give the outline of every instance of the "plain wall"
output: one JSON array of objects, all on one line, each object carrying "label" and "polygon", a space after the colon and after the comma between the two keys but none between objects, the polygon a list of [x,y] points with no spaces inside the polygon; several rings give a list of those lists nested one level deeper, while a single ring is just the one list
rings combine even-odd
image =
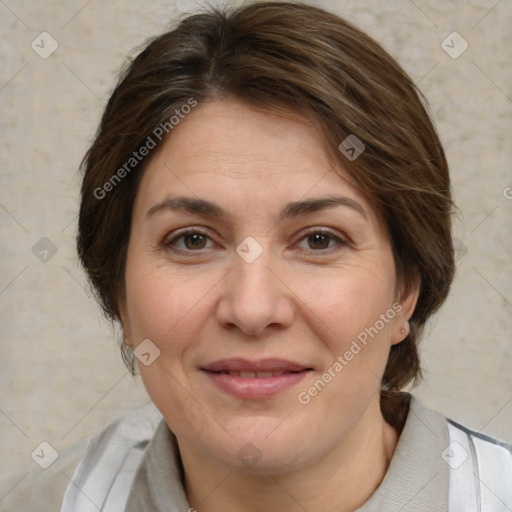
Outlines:
[{"label": "plain wall", "polygon": [[[47,441],[59,451],[98,430],[122,411],[148,400],[139,378],[132,378],[122,364],[113,332],[101,315],[77,263],[74,243],[80,179],[78,165],[93,136],[121,65],[147,38],[165,31],[176,17],[196,4],[185,1],[122,2],[46,1],[11,1],[0,2],[1,58],[0,76],[1,128],[0,208],[1,256],[0,289],[1,338],[0,411],[1,475],[33,465],[30,454],[41,441]],[[511,49],[512,2],[489,0],[458,2],[440,0],[350,1],[327,0],[314,2],[347,18],[376,38],[402,64],[428,98],[451,167],[454,195],[462,214],[455,224],[458,252],[457,274],[449,300],[430,324],[421,343],[425,381],[413,392],[424,404],[468,426],[512,443],[512,261],[512,172],[512,80]],[[470,44],[464,53],[454,60],[440,45],[455,30]],[[45,30],[59,43],[56,51],[45,60],[32,49],[31,41],[40,41]],[[48,262],[39,261],[46,249]],[[48,38],[43,48],[50,49]]]}]

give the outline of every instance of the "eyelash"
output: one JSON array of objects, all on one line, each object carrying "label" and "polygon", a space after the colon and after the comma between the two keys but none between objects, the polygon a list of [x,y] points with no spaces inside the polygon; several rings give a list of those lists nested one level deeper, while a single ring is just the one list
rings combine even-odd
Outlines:
[{"label": "eyelash", "polygon": [[[194,250],[177,248],[173,246],[176,241],[187,235],[198,234],[211,240],[208,234],[196,228],[185,228],[179,230],[171,240],[167,241],[169,237],[164,238],[163,244],[166,248],[174,252],[194,254],[195,253],[200,253],[207,249],[202,249]],[[337,242],[336,246],[323,249],[310,249],[309,251],[316,253],[330,253],[334,250],[338,250],[348,245],[348,242],[335,235],[332,231],[320,228],[316,228],[304,233],[299,242],[316,234],[326,235],[331,239]]]}]

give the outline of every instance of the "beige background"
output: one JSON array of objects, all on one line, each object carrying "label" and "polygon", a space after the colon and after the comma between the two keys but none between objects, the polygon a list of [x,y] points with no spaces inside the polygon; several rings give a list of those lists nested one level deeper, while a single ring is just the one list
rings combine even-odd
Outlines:
[{"label": "beige background", "polygon": [[[77,266],[74,245],[79,183],[78,164],[91,139],[123,59],[147,38],[165,30],[176,16],[196,4],[188,1],[49,1],[1,0],[0,5],[0,93],[1,109],[0,200],[1,260],[0,287],[1,341],[0,408],[0,475],[34,466],[29,454],[44,440],[60,451],[100,428],[122,411],[148,400],[139,380],[129,376],[121,362],[112,332],[86,289],[83,273]],[[341,1],[326,0],[313,2],[337,12],[370,33],[401,62],[429,99],[451,166],[455,197],[463,215],[454,228],[460,247],[457,276],[449,301],[430,325],[422,344],[425,380],[415,393],[423,403],[474,429],[512,441],[512,250],[512,147],[512,80],[511,49],[512,1],[480,0],[461,2],[438,0]],[[440,46],[451,32],[458,31],[470,46],[461,56],[454,60]],[[41,58],[30,45],[45,30],[58,42],[58,49],[47,59]],[[58,252],[44,264],[31,250],[44,235],[54,244]]]}]

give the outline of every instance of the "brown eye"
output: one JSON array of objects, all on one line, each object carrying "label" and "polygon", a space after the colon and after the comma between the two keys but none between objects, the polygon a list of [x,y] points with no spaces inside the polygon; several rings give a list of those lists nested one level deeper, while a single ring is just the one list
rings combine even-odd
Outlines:
[{"label": "brown eye", "polygon": [[195,233],[193,234],[188,234],[183,236],[184,241],[187,248],[192,250],[197,249],[202,249],[205,245],[206,237],[201,234]]},{"label": "brown eye", "polygon": [[207,235],[198,231],[192,230],[183,232],[175,237],[171,240],[165,243],[166,247],[183,251],[190,252],[196,251],[207,248],[206,246],[209,239]]},{"label": "brown eye", "polygon": [[[344,241],[330,232],[320,231],[313,231],[303,237],[299,244],[300,249],[306,250],[321,251],[336,248],[337,245],[339,249],[340,248],[348,244]],[[301,246],[300,248],[300,244],[303,240],[307,240],[307,247]]]},{"label": "brown eye", "polygon": [[307,237],[309,244],[308,244],[311,249],[324,249],[328,248],[330,240],[333,238],[323,233],[316,233]]}]

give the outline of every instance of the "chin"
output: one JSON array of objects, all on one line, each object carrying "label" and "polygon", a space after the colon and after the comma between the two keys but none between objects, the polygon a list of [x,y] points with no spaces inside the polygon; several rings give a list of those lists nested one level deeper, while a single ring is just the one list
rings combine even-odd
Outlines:
[{"label": "chin", "polygon": [[272,417],[265,417],[257,419],[253,417],[246,418],[242,421],[233,421],[226,427],[233,437],[225,436],[218,443],[213,439],[209,440],[212,445],[204,447],[215,459],[238,472],[255,475],[282,474],[298,470],[322,456],[315,452],[322,447],[309,446],[308,439],[314,439],[303,434],[309,430],[298,426],[296,419],[293,423],[294,431],[287,430],[282,423],[284,415],[279,419]]}]

